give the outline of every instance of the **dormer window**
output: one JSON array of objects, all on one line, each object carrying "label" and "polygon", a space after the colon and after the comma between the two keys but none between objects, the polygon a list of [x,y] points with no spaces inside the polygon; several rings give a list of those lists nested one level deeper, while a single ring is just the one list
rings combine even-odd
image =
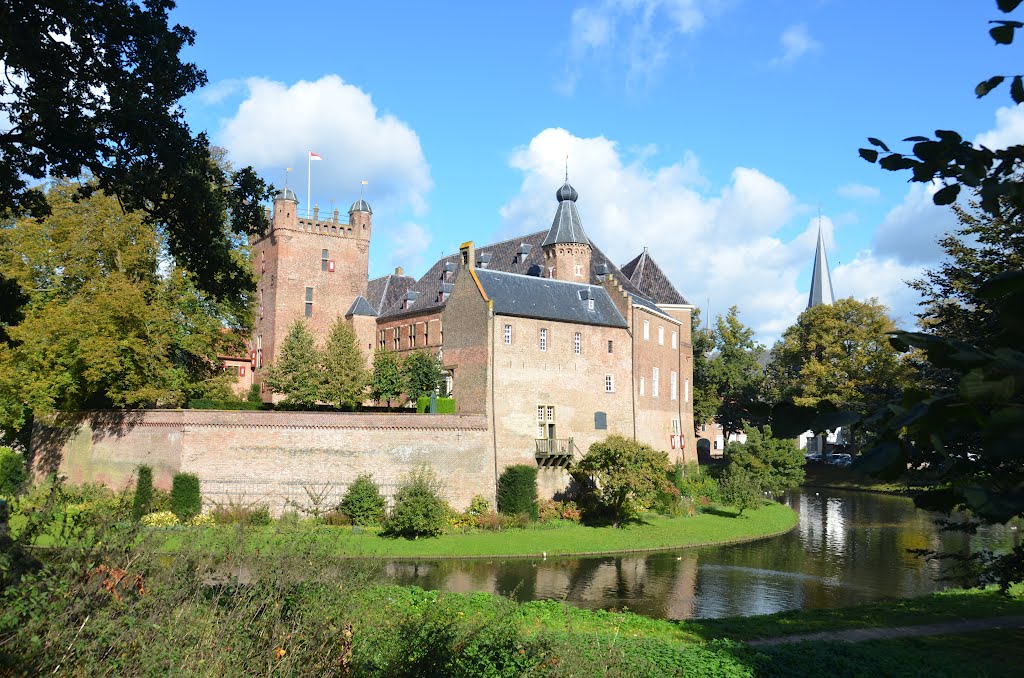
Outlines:
[{"label": "dormer window", "polygon": [[418,297],[420,293],[419,292],[410,290],[411,291],[406,292],[405,296],[403,297],[402,308],[407,309],[411,307]]},{"label": "dormer window", "polygon": [[519,264],[523,263],[529,254],[532,249],[533,245],[526,243],[522,243],[518,249],[514,263]]},{"label": "dormer window", "polygon": [[477,266],[481,268],[486,269],[493,258],[491,253],[480,253],[477,257]]}]

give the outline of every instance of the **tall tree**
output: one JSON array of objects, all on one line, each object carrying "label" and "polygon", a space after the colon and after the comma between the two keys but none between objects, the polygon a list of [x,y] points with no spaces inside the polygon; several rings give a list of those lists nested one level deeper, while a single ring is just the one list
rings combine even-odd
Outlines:
[{"label": "tall tree", "polygon": [[730,435],[743,430],[745,421],[749,422],[754,418],[761,399],[761,391],[764,380],[764,369],[759,362],[765,347],[754,340],[754,331],[740,321],[738,307],[732,306],[726,316],[717,317],[715,339],[715,353],[709,364],[710,379],[720,399],[715,421],[723,428],[724,441],[728,441]]},{"label": "tall tree", "polygon": [[443,391],[443,368],[437,356],[425,350],[414,352],[407,356],[403,362],[404,382],[407,395],[414,400],[420,397],[428,396],[436,391]]},{"label": "tall tree", "polygon": [[922,308],[918,315],[921,328],[925,332],[982,346],[989,346],[1001,331],[1002,321],[993,302],[979,293],[984,282],[995,276],[1024,267],[1024,232],[1021,228],[1021,220],[1002,214],[988,214],[975,203],[965,207],[953,205],[959,224],[956,232],[945,235],[939,242],[946,257],[936,268],[925,271],[923,277],[909,284],[923,295]]},{"label": "tall tree", "polygon": [[282,405],[306,408],[314,406],[320,398],[323,387],[324,373],[320,354],[315,345],[315,339],[302,318],[292,324],[281,346],[281,350],[275,361],[263,369],[262,381],[274,392],[285,395]]},{"label": "tall tree", "polygon": [[355,330],[340,316],[333,325],[322,352],[323,372],[323,382],[320,399],[337,407],[351,409],[355,408],[364,400],[369,376],[365,367],[365,359],[359,348]]},{"label": "tall tree", "polygon": [[907,383],[909,368],[889,342],[889,334],[896,329],[886,313],[886,308],[873,299],[865,303],[847,297],[829,305],[818,305],[804,311],[793,326],[786,330],[781,341],[773,351],[771,372],[782,397],[793,400],[797,405],[815,407],[826,400],[836,407],[866,415],[898,395]]},{"label": "tall tree", "polygon": [[80,200],[78,184],[59,182],[46,194],[52,211],[48,217],[20,219],[0,229],[0,274],[14,282],[26,300],[20,321],[6,328],[11,342],[0,346],[0,371],[9,377],[0,381],[0,410],[5,428],[21,428],[28,413],[45,414],[56,409],[75,410],[84,407],[175,405],[224,381],[217,354],[225,339],[225,325],[246,332],[245,319],[197,290],[187,272],[175,267],[161,273],[158,264],[163,247],[162,235],[138,213],[125,213],[115,198],[99,192]]},{"label": "tall tree", "polygon": [[399,398],[406,390],[405,377],[401,359],[396,353],[382,349],[375,351],[370,384],[370,393],[372,398],[379,403],[384,402],[390,406],[392,400]]},{"label": "tall tree", "polygon": [[195,65],[181,60],[181,49],[194,44],[195,32],[181,25],[168,26],[168,13],[176,4],[170,0],[30,0],[0,4],[0,58],[5,70],[0,82],[0,119],[6,122],[0,133],[0,218],[47,215],[51,208],[42,189],[31,186],[50,177],[92,177],[78,188],[81,197],[98,190],[117,197],[123,208],[143,214],[147,223],[164,229],[171,254],[195,275],[199,288],[219,298],[243,295],[254,287],[245,262],[232,255],[233,240],[222,227],[227,213],[234,233],[243,234],[263,229],[263,213],[260,204],[271,192],[250,168],[231,173],[214,161],[205,134],[193,135],[185,122],[180,100],[206,83],[206,74]]},{"label": "tall tree", "polygon": [[712,379],[711,368],[712,353],[715,345],[714,331],[709,327],[702,327],[699,309],[694,309],[691,320],[691,327],[693,362],[693,413],[694,421],[698,426],[712,421],[717,413],[721,398],[718,394],[717,386]]}]

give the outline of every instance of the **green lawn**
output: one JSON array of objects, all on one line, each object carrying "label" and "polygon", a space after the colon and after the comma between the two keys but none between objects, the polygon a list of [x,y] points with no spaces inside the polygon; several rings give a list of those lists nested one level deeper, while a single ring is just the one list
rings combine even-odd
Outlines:
[{"label": "green lawn", "polygon": [[[739,516],[725,510],[690,517],[670,518],[653,515],[640,524],[630,524],[621,529],[567,524],[549,528],[541,526],[497,532],[481,531],[412,540],[381,537],[375,530],[354,531],[350,528],[303,524],[292,526],[279,523],[268,527],[248,528],[244,537],[247,550],[287,549],[298,540],[311,545],[319,556],[389,558],[531,557],[609,553],[667,549],[748,540],[787,532],[797,523],[797,516],[789,507],[773,502]],[[238,532],[229,527],[198,531],[193,528],[174,528],[165,543],[165,549],[176,550],[183,542],[196,540],[204,546],[219,547],[234,543]]]}]

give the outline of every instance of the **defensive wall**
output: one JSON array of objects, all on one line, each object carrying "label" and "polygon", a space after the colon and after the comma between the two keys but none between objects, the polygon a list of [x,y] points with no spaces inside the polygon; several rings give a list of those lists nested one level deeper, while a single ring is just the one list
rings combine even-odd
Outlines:
[{"label": "defensive wall", "polygon": [[389,500],[401,476],[424,464],[434,469],[444,486],[445,497],[456,509],[464,509],[474,495],[481,494],[494,503],[495,467],[492,436],[485,415],[396,414],[186,410],[151,410],[130,412],[91,412],[76,416],[60,416],[35,426],[32,446],[33,468],[38,472],[59,471],[73,483],[99,482],[118,489],[131,484],[137,467],[145,463],[153,468],[155,485],[168,490],[175,472],[190,472],[200,477],[205,506],[221,503],[267,504],[275,515],[289,508],[308,510],[334,506],[358,475],[370,473]]}]

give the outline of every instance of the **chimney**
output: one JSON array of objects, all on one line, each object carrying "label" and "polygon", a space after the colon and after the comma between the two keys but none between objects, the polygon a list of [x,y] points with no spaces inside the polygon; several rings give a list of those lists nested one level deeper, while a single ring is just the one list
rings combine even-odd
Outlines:
[{"label": "chimney", "polygon": [[475,249],[472,241],[467,241],[460,246],[460,268],[472,268],[475,264]]},{"label": "chimney", "polygon": [[319,209],[318,205],[314,205],[313,212],[313,220],[315,221],[319,221],[319,215],[318,217]]},{"label": "chimney", "polygon": [[404,268],[400,266],[399,266],[395,268],[395,273],[393,273],[397,276],[404,276]]}]

